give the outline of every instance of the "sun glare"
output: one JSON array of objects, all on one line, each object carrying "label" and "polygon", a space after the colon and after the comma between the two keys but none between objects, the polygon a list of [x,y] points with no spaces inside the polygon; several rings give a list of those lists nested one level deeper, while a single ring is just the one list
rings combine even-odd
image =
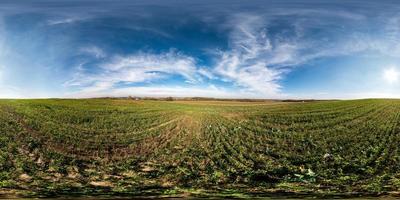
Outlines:
[{"label": "sun glare", "polygon": [[399,75],[400,75],[398,71],[397,69],[396,71],[396,69],[392,67],[392,68],[385,69],[383,74],[383,78],[386,79],[384,80],[390,83],[394,83],[398,81],[399,79]]}]

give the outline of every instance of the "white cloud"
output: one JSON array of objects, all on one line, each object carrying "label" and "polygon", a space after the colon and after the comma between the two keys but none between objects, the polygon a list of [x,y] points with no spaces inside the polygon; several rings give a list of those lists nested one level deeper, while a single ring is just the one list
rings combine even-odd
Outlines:
[{"label": "white cloud", "polygon": [[[178,74],[184,77],[188,80],[194,81],[195,79],[196,64],[194,58],[182,54],[174,51],[172,51],[162,54],[150,54],[140,53],[135,55],[124,57],[117,57],[109,63],[102,66],[104,70],[108,72],[115,73],[117,81],[140,82],[146,81],[156,77],[163,76],[163,74]],[[108,76],[111,73],[107,73]]]},{"label": "white cloud", "polygon": [[142,26],[136,26],[131,25],[127,26],[127,28],[137,31],[141,32],[145,32],[161,36],[167,38],[172,38],[173,36],[164,31],[161,30],[154,27],[151,28]]},{"label": "white cloud", "polygon": [[179,75],[184,78],[186,82],[195,83],[199,81],[199,75],[197,72],[198,67],[196,65],[195,59],[175,51],[172,50],[166,53],[160,54],[139,53],[128,56],[117,56],[107,63],[101,64],[98,69],[101,72],[95,73],[86,73],[84,70],[82,65],[79,66],[77,72],[72,80],[65,83],[65,86],[80,86],[83,90],[88,92],[99,91],[105,91],[115,89],[117,84],[130,83],[136,83],[151,82],[155,80],[166,78],[172,75]]},{"label": "white cloud", "polygon": [[211,71],[207,68],[202,67],[204,68],[200,68],[197,70],[197,74],[198,73],[203,76],[208,78],[209,79],[217,79],[217,78],[213,73],[212,71]]},{"label": "white cloud", "polygon": [[[387,56],[396,58],[400,58],[400,17],[397,13],[393,15],[391,14],[385,14],[381,16],[377,17],[376,21],[370,22],[373,20],[368,18],[363,18],[362,25],[356,24],[362,28],[360,29],[355,29],[347,34],[343,34],[341,38],[337,39],[329,49],[322,43],[318,57],[326,56],[347,55],[351,55],[357,53],[371,52],[376,55],[383,56]],[[351,29],[354,25],[348,22],[345,27]],[[374,26],[373,30],[369,30],[371,26]],[[363,28],[368,27],[367,31],[363,30]],[[377,25],[372,23],[379,23]],[[316,49],[318,48],[312,47]]]},{"label": "white cloud", "polygon": [[280,89],[279,81],[284,70],[270,67],[270,65],[276,64],[280,64],[291,61],[293,58],[293,53],[296,47],[293,45],[286,42],[277,43],[275,46],[272,45],[262,22],[262,18],[255,16],[241,15],[234,19],[238,21],[230,36],[230,41],[231,49],[220,53],[220,59],[215,68],[215,73],[221,76],[227,81],[232,81],[238,85],[247,89],[255,93],[261,94],[266,97],[279,95]]},{"label": "white cloud", "polygon": [[106,53],[100,48],[96,46],[87,46],[89,47],[84,47],[79,50],[82,52],[82,53],[90,55],[96,58],[102,58],[106,57]]},{"label": "white cloud", "polygon": [[60,25],[71,24],[79,22],[90,19],[91,18],[90,15],[86,14],[75,14],[73,15],[65,15],[55,18],[47,20],[47,25],[52,26]]},{"label": "white cloud", "polygon": [[48,20],[48,25],[54,25],[67,24],[72,23],[76,21],[77,21],[77,19],[71,18],[66,18],[64,19],[58,19]]}]

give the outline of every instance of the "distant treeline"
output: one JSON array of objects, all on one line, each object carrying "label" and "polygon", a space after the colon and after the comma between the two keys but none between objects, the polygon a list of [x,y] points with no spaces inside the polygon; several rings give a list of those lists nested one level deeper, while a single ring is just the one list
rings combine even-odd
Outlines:
[{"label": "distant treeline", "polygon": [[233,99],[223,98],[200,97],[143,97],[130,96],[126,97],[102,97],[97,99],[123,99],[140,100],[144,100],[165,101],[228,101],[249,102],[311,102],[320,101],[324,101],[326,100],[308,99],[243,99],[237,98]]}]

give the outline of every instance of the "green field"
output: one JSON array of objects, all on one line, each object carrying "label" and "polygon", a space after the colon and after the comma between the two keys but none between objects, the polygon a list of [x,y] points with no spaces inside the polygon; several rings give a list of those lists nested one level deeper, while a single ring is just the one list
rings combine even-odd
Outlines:
[{"label": "green field", "polygon": [[400,129],[399,125],[400,100],[365,100],[298,102],[173,101],[140,101],[116,99],[92,99],[88,100],[0,100],[0,193],[34,195],[108,194],[125,195],[170,195],[175,196],[215,194],[219,195],[238,196],[293,192],[300,194],[308,193],[317,194],[376,194],[395,193],[400,190]]}]

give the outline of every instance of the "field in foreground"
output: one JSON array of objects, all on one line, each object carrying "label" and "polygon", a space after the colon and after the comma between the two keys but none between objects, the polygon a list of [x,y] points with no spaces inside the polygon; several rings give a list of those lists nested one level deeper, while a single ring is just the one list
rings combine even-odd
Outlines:
[{"label": "field in foreground", "polygon": [[399,125],[400,100],[371,100],[329,101],[298,103],[270,102],[169,101],[145,101],[98,99],[85,100],[0,100],[0,193],[21,193],[27,195],[113,194],[120,195],[206,195],[211,191],[222,195],[239,196],[287,192],[321,194],[359,193],[364,194],[395,193],[400,190],[400,129]]}]

